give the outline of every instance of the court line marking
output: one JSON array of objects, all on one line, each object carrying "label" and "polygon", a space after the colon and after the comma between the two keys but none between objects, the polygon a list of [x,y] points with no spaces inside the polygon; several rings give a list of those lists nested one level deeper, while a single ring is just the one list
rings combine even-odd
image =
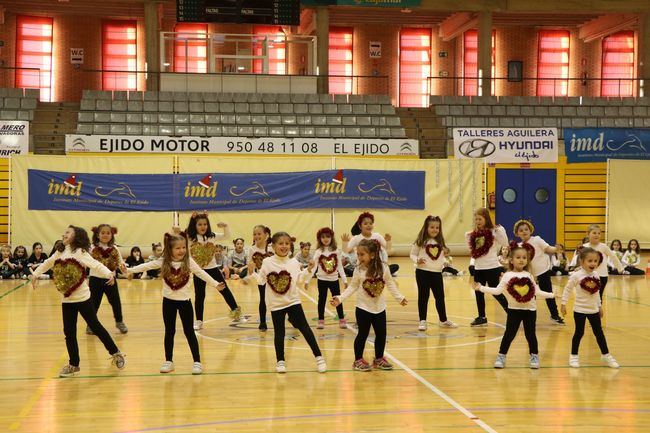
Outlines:
[{"label": "court line marking", "polygon": [[0,295],[0,299],[1,299],[12,293],[20,288],[25,286],[25,285],[29,284],[29,281],[24,281],[23,283],[5,292]]},{"label": "court line marking", "polygon": [[[495,430],[466,408],[439,389],[394,356],[387,351],[383,351],[386,356],[424,386],[437,395],[484,430],[489,433],[497,433]],[[302,290],[299,291],[314,304],[318,305],[318,302],[309,294]],[[359,332],[347,324],[347,329],[355,334]],[[334,316],[334,314],[330,309],[326,307],[325,310],[329,315]],[[374,346],[374,344],[368,341],[367,344]]]},{"label": "court line marking", "polygon": [[41,398],[49,384],[54,378],[61,364],[67,356],[67,352],[64,352],[51,367],[45,377],[41,381],[41,382],[37,388],[32,394],[28,400],[23,406],[17,416],[17,418],[9,427],[10,432],[18,429],[23,421],[29,414]]}]

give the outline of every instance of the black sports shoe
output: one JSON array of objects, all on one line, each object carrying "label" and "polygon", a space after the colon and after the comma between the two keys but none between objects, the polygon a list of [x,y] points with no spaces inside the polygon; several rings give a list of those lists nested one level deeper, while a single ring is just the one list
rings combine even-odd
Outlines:
[{"label": "black sports shoe", "polygon": [[470,326],[474,327],[481,326],[486,326],[488,322],[486,318],[484,317],[478,317],[474,319]]},{"label": "black sports shoe", "polygon": [[552,316],[551,318],[556,324],[563,325],[565,324],[565,322],[562,317],[556,316]]},{"label": "black sports shoe", "polygon": [[259,327],[257,328],[261,331],[267,331],[267,327],[266,323],[260,323]]}]

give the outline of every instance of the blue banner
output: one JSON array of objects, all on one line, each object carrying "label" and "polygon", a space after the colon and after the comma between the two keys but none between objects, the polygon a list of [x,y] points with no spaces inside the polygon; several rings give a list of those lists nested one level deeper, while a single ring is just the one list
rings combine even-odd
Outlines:
[{"label": "blue banner", "polygon": [[650,159],[650,129],[614,128],[564,128],[565,151],[568,163],[583,162],[603,162],[609,159]]},{"label": "blue banner", "polygon": [[174,180],[171,174],[115,174],[71,173],[47,171],[28,169],[28,209],[33,210],[101,211],[167,211],[173,209],[174,198],[172,193],[174,186]]},{"label": "blue banner", "polygon": [[34,170],[28,171],[29,210],[157,211],[293,209],[341,208],[394,209],[424,209],[425,171],[336,170],[282,173],[242,174],[174,174],[138,175],[66,173]]}]

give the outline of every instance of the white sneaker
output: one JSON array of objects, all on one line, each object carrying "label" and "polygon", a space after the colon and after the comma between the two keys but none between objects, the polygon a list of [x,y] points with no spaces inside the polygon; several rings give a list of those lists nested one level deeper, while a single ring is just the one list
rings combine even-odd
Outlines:
[{"label": "white sneaker", "polygon": [[427,329],[427,324],[426,320],[420,320],[419,323],[418,330],[421,331],[426,331]]},{"label": "white sneaker", "polygon": [[505,367],[506,361],[506,355],[498,353],[497,357],[494,364],[494,368],[501,369],[502,369]]},{"label": "white sneaker", "polygon": [[453,322],[449,320],[448,320],[444,322],[439,322],[439,326],[443,328],[456,328],[459,326]]},{"label": "white sneaker", "polygon": [[192,375],[199,375],[203,373],[202,364],[199,362],[194,362],[193,365],[192,371]]},{"label": "white sneaker", "polygon": [[276,372],[279,373],[286,373],[286,365],[285,361],[278,361],[276,365]]},{"label": "white sneaker", "polygon": [[540,363],[538,354],[531,354],[530,356],[530,360],[529,365],[531,369],[539,369],[540,367]]},{"label": "white sneaker", "polygon": [[579,360],[579,356],[577,355],[570,355],[569,360],[569,366],[573,368],[579,368],[580,366]]},{"label": "white sneaker", "polygon": [[196,330],[201,330],[203,326],[203,321],[199,320],[196,320],[193,325],[193,329]]},{"label": "white sneaker", "polygon": [[169,373],[174,371],[174,365],[172,361],[164,361],[160,369],[160,373]]},{"label": "white sneaker", "polygon": [[327,371],[327,368],[325,360],[323,357],[324,356],[318,356],[317,358],[316,356],[316,361],[317,369],[319,373],[323,373]]},{"label": "white sneaker", "polygon": [[608,353],[609,354],[606,354],[601,356],[601,360],[606,363],[607,363],[608,367],[618,369],[620,366],[616,360],[614,359],[612,355]]}]

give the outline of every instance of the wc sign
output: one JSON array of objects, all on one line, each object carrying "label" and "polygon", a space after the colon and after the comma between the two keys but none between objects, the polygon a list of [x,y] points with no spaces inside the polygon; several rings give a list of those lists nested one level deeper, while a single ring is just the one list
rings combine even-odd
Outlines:
[{"label": "wc sign", "polygon": [[70,48],[70,56],[71,64],[74,65],[79,65],[83,64],[84,60],[84,48]]},{"label": "wc sign", "polygon": [[377,41],[371,41],[369,44],[369,57],[372,58],[381,58],[382,56],[382,46],[381,42]]}]

